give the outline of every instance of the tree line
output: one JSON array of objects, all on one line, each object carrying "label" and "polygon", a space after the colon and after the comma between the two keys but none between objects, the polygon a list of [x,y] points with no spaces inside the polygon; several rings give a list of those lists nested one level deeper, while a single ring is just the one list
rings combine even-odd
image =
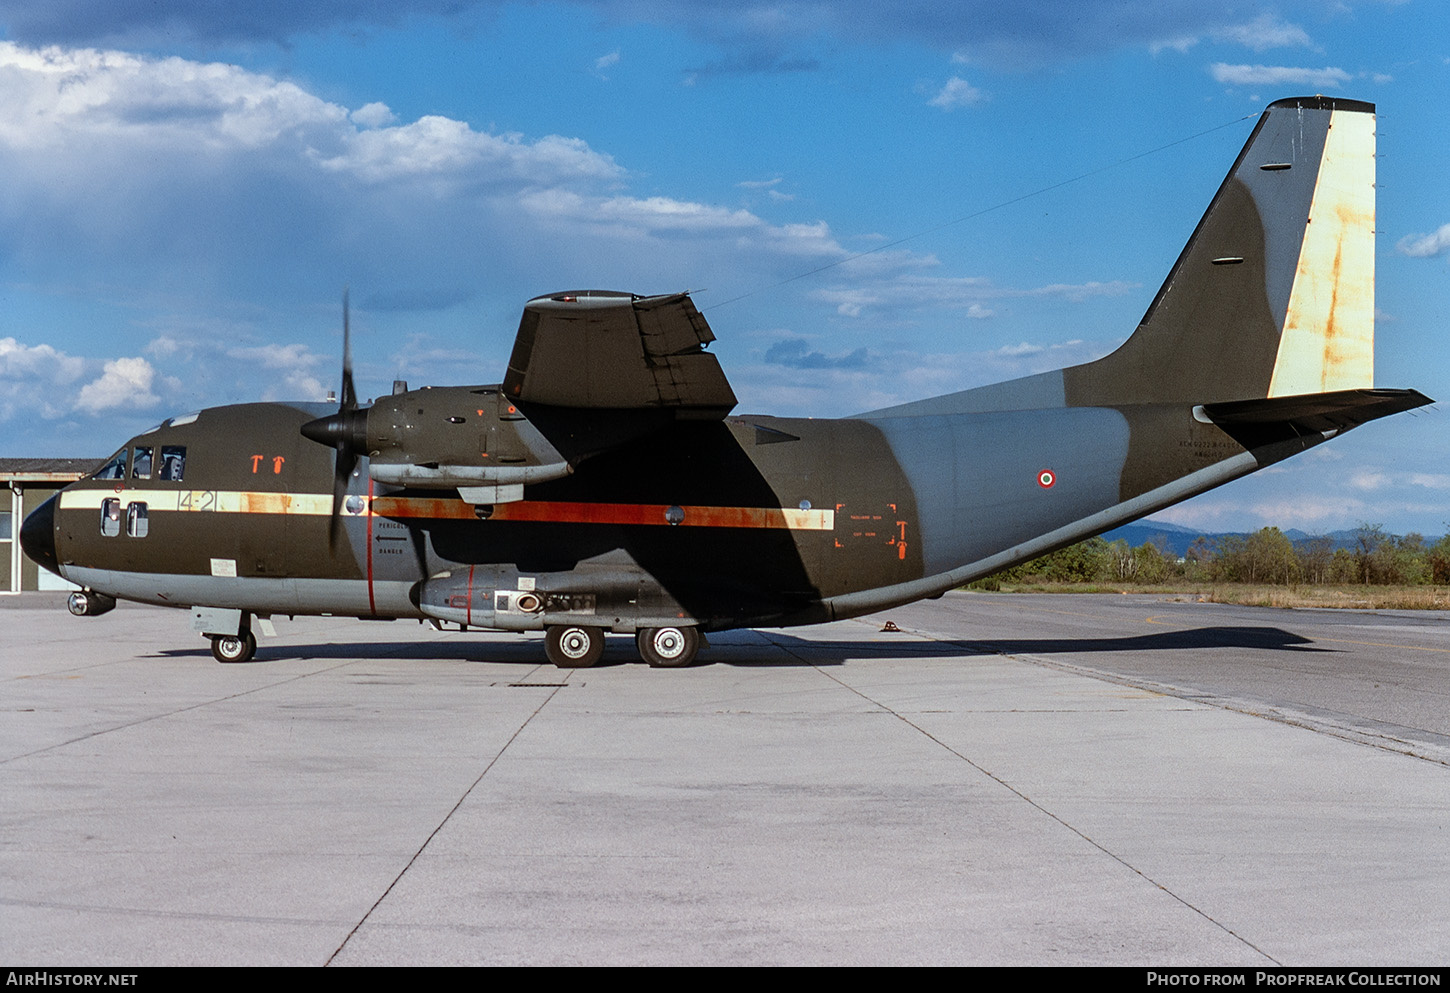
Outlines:
[{"label": "tree line", "polygon": [[1431,544],[1419,533],[1397,536],[1387,533],[1381,525],[1360,524],[1347,548],[1326,536],[1294,542],[1277,528],[1267,527],[1251,534],[1196,538],[1182,558],[1152,541],[1133,548],[1124,540],[1109,541],[1099,536],[1058,550],[1000,572],[974,585],[995,590],[1002,583],[1129,583],[1155,585],[1179,582],[1268,584],[1273,585],[1450,585],[1450,533]]}]

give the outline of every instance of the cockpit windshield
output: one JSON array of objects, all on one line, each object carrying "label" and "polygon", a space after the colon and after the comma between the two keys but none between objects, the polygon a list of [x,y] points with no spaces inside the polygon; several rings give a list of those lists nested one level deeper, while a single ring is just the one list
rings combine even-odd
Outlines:
[{"label": "cockpit windshield", "polygon": [[92,478],[99,479],[125,479],[129,450],[124,448],[115,454],[98,470],[93,474]]}]

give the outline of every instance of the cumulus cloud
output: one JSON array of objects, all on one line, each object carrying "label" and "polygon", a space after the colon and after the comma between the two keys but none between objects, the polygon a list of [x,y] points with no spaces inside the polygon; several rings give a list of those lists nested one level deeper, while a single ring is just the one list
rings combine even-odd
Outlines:
[{"label": "cumulus cloud", "polygon": [[116,409],[147,409],[159,403],[159,398],[151,391],[156,375],[155,370],[145,358],[129,357],[105,362],[103,374],[82,387],[76,399],[76,409],[94,414]]},{"label": "cumulus cloud", "polygon": [[267,385],[260,398],[264,400],[324,400],[328,392],[314,371],[325,360],[302,344],[292,343],[232,348],[226,351],[226,357],[262,367],[266,372],[263,378]]},{"label": "cumulus cloud", "polygon": [[377,128],[396,123],[397,117],[386,104],[379,102],[371,102],[352,112],[349,116],[354,123],[366,128]]},{"label": "cumulus cloud", "polygon": [[948,111],[967,106],[973,106],[985,100],[985,94],[960,77],[954,75],[927,104]]},{"label": "cumulus cloud", "polygon": [[[349,281],[381,310],[438,309],[472,297],[489,278],[534,287],[579,273],[601,286],[632,272],[642,239],[668,239],[679,247],[651,265],[668,284],[679,278],[670,273],[715,270],[746,257],[757,271],[849,256],[822,220],[776,224],[752,210],[661,195],[633,196],[625,188],[631,176],[611,156],[574,137],[492,132],[437,114],[405,122],[376,100],[351,111],[291,83],[235,66],[100,50],[35,49],[0,41],[0,167],[9,195],[0,200],[0,270],[23,263],[26,281],[90,279],[115,298],[164,295],[179,326],[214,314],[217,298],[308,301]],[[153,359],[187,348],[184,332],[150,335]],[[241,316],[242,331],[272,337],[265,313]],[[181,314],[191,300],[199,313]]]},{"label": "cumulus cloud", "polygon": [[49,344],[26,346],[13,337],[0,338],[0,379],[13,380],[24,378],[37,378],[53,384],[68,384],[83,375],[84,360],[59,351]]},{"label": "cumulus cloud", "polygon": [[61,416],[71,409],[73,395],[72,385],[85,374],[86,360],[64,353],[47,344],[28,346],[13,337],[0,338],[0,421],[7,421],[19,416],[50,418]]},{"label": "cumulus cloud", "polygon": [[1210,35],[1217,40],[1237,43],[1258,52],[1278,47],[1314,47],[1311,38],[1300,26],[1286,22],[1273,12],[1264,12],[1249,22],[1210,29]]},{"label": "cumulus cloud", "polygon": [[1421,235],[1416,234],[1407,236],[1397,243],[1396,248],[1402,254],[1412,257],[1432,257],[1450,251],[1450,224],[1445,224],[1432,233]]},{"label": "cumulus cloud", "polygon": [[1232,65],[1224,63],[1214,63],[1210,68],[1210,73],[1217,82],[1234,86],[1270,86],[1293,85],[1312,87],[1319,90],[1337,88],[1352,80],[1352,74],[1336,67],[1315,68],[1256,65]]}]

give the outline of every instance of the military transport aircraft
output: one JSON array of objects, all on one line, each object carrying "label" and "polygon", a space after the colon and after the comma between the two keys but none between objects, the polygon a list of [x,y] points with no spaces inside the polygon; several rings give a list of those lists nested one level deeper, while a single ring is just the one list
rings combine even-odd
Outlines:
[{"label": "military transport aircraft", "polygon": [[1298,453],[1367,421],[1432,402],[1414,390],[1373,389],[1375,116],[1371,103],[1312,96],[1269,105],[1133,335],[1110,356],[1075,367],[830,421],[731,414],[737,400],[707,345],[715,336],[688,296],[562,291],[527,303],[502,385],[397,389],[366,408],[356,403],[345,339],[341,409],[296,402],[217,407],[173,418],[129,441],[101,469],[61,492],[26,519],[20,539],[31,558],[83,588],[70,599],[73,614],[100,615],[121,599],[186,608],[220,662],[248,661],[256,648],[251,624],[281,613],[429,619],[464,627],[544,632],[547,657],[559,667],[588,667],[600,657],[606,632],[635,635],[639,654],[653,666],[689,665],[709,630],[803,624],[857,616],[930,596],[1153,512]]}]

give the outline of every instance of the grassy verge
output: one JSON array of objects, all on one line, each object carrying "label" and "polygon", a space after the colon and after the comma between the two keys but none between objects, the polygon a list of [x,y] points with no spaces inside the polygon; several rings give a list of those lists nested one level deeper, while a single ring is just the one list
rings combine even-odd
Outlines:
[{"label": "grassy verge", "polygon": [[1002,583],[998,586],[1001,592],[1020,593],[1126,593],[1168,595],[1190,601],[1276,607],[1450,610],[1450,586],[1335,586],[1183,583],[1162,585],[1086,583]]}]

